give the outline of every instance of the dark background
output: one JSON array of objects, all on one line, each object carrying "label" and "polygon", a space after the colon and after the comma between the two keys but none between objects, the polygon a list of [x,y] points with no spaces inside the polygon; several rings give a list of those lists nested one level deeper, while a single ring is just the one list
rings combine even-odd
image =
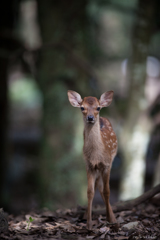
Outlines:
[{"label": "dark background", "polygon": [[[118,137],[119,147],[118,153],[113,164],[111,175],[111,202],[133,198],[160,182],[160,51],[160,2],[156,0],[119,1],[115,0],[90,0],[72,1],[30,0],[26,1],[14,0],[6,1],[2,0],[0,10],[0,107],[1,111],[0,126],[0,206],[6,211],[15,213],[45,207],[52,209],[75,206],[78,204],[85,205],[87,184],[85,166],[82,155],[83,137],[83,123],[80,111],[69,104],[67,97],[67,90],[71,89],[80,93],[82,97],[92,95],[99,98],[102,93],[109,90],[114,90],[114,101],[110,107],[101,111],[101,115],[109,118]],[[94,204],[103,204],[97,193]]]}]

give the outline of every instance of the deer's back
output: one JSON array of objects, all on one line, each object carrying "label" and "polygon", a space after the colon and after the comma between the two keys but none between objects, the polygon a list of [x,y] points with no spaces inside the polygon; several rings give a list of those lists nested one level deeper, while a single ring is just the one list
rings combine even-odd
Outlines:
[{"label": "deer's back", "polygon": [[113,160],[117,152],[117,138],[115,133],[109,120],[103,117],[100,117],[100,127],[102,140],[105,147],[106,152],[111,156],[111,161]]}]

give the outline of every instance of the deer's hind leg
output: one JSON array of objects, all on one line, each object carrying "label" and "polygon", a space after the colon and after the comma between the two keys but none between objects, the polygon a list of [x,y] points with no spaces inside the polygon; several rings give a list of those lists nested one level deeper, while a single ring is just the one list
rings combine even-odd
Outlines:
[{"label": "deer's hind leg", "polygon": [[112,223],[116,223],[117,222],[113,212],[112,209],[112,208],[109,202],[110,192],[109,182],[110,174],[110,170],[107,170],[103,172],[103,195],[106,207],[106,217],[108,221]]},{"label": "deer's hind leg", "polygon": [[105,200],[103,192],[103,187],[104,189],[103,184],[103,180],[101,176],[97,179],[96,184],[96,186],[98,189],[105,204]]}]

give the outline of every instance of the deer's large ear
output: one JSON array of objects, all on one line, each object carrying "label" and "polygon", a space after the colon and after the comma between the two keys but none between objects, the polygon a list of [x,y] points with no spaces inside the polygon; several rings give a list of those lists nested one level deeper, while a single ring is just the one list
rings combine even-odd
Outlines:
[{"label": "deer's large ear", "polygon": [[100,98],[99,103],[100,103],[100,107],[107,107],[111,104],[113,97],[114,92],[113,91],[109,91],[104,93],[103,93]]},{"label": "deer's large ear", "polygon": [[68,93],[68,97],[69,101],[73,107],[79,107],[80,108],[82,100],[82,99],[79,93],[75,92],[76,91],[69,90]]}]

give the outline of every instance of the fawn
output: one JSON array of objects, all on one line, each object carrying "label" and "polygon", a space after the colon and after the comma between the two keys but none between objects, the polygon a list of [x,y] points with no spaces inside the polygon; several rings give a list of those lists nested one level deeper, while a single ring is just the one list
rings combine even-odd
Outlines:
[{"label": "fawn", "polygon": [[110,190],[109,184],[110,172],[113,160],[117,152],[117,140],[116,135],[113,130],[112,126],[108,119],[103,117],[99,117],[99,113],[101,108],[109,106],[111,104],[113,96],[113,91],[109,91],[102,94],[99,101],[96,97],[86,97],[82,100],[81,96],[77,92],[69,90],[68,93],[68,97],[70,102],[73,107],[77,107],[81,109],[83,115],[84,125],[84,141],[83,152],[86,165],[88,185],[87,192],[88,201],[87,218],[87,227],[89,230],[92,229],[92,203],[96,187],[98,188],[106,206],[106,217],[108,221],[115,224],[117,229],[118,225],[117,222],[109,202]]}]

